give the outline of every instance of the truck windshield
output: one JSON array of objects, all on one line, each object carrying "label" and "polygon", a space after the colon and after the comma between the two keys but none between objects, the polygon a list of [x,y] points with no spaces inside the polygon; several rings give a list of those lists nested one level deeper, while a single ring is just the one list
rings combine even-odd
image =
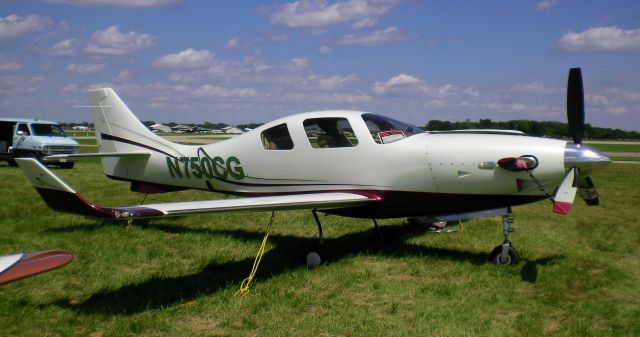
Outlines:
[{"label": "truck windshield", "polygon": [[49,136],[62,137],[66,137],[66,135],[60,126],[55,124],[34,124],[30,124],[33,131],[34,135],[41,136]]}]

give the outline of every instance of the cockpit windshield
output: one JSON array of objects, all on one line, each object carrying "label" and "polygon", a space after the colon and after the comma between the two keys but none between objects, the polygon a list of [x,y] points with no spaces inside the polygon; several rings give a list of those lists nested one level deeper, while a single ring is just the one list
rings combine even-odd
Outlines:
[{"label": "cockpit windshield", "polygon": [[370,133],[376,143],[381,144],[388,144],[414,135],[419,133],[423,133],[424,131],[413,125],[406,123],[384,116],[368,113],[364,113],[362,117],[369,130]]},{"label": "cockpit windshield", "polygon": [[60,126],[55,124],[40,124],[32,123],[31,127],[34,133],[34,135],[41,136],[67,137],[66,135]]}]

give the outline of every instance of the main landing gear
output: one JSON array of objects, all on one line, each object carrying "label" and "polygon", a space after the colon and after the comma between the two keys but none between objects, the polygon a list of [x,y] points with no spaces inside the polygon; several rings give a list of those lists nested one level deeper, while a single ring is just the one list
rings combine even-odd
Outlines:
[{"label": "main landing gear", "polygon": [[491,254],[491,260],[493,264],[498,265],[514,265],[518,263],[520,258],[516,250],[512,245],[509,239],[509,234],[515,231],[512,226],[514,222],[514,218],[510,206],[507,209],[507,214],[502,216],[503,224],[503,228],[504,240],[502,244],[494,248]]},{"label": "main landing gear", "polygon": [[312,213],[317,225],[319,233],[319,238],[318,243],[310,246],[307,253],[306,258],[306,262],[308,267],[315,267],[319,265],[322,261],[322,257],[324,254],[323,244],[324,242],[322,226],[318,217],[316,209],[312,209]]}]

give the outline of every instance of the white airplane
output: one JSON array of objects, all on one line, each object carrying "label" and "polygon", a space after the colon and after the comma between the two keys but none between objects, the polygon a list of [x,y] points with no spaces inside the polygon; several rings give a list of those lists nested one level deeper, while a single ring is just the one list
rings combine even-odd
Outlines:
[{"label": "white airplane", "polygon": [[568,119],[573,142],[526,136],[512,132],[494,133],[481,130],[477,132],[431,133],[391,118],[359,111],[322,111],[297,114],[282,118],[225,141],[207,145],[185,145],[173,143],[150,132],[132,113],[111,88],[103,88],[89,91],[99,151],[94,154],[59,155],[59,157],[101,156],[104,174],[112,179],[130,182],[132,192],[156,193],[187,189],[198,189],[240,196],[236,199],[213,200],[106,207],[92,204],[38,161],[28,158],[16,160],[47,204],[54,210],[101,218],[131,219],[182,215],[209,212],[311,209],[317,223],[322,243],[322,229],[316,211],[350,217],[376,219],[401,217],[424,216],[445,218],[452,215],[462,218],[475,212],[507,208],[503,218],[504,242],[493,250],[491,257],[494,264],[516,264],[520,258],[508,239],[513,221],[510,207],[547,199],[553,202],[553,211],[565,214],[569,212],[577,190],[589,206],[598,204],[598,193],[590,177],[591,172],[610,163],[610,159],[599,151],[582,144],[584,121],[584,105],[581,70],[576,68],[569,71],[567,102]]}]

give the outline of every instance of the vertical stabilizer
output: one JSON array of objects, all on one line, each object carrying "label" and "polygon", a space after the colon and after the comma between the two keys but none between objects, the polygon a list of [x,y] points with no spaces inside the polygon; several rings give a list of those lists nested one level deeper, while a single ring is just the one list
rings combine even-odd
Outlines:
[{"label": "vertical stabilizer", "polygon": [[109,88],[93,89],[88,92],[93,114],[93,119],[100,153],[109,152],[133,152],[147,149],[167,155],[180,155],[176,148],[180,146],[179,145],[166,140],[152,133],[145,125],[141,123],[118,96],[113,89]]},{"label": "vertical stabilizer", "polygon": [[143,124],[137,118],[111,88],[92,89],[88,93],[93,115],[96,137],[100,153],[126,153],[148,151],[152,156],[144,159],[127,156],[116,156],[102,158],[102,164],[105,175],[130,180],[141,180],[147,162],[155,155],[181,157],[186,146],[169,141],[158,136],[152,132]]}]

